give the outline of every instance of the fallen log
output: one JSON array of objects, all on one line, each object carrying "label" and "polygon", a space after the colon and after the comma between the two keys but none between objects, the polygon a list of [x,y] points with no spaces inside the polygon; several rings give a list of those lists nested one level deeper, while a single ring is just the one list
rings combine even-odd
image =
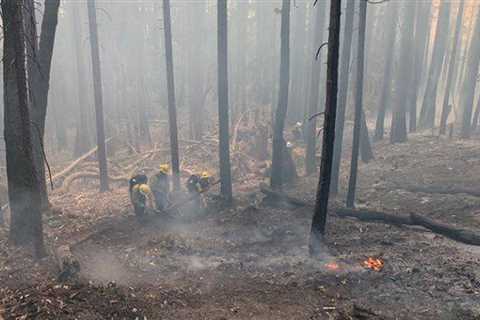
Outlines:
[{"label": "fallen log", "polygon": [[382,212],[360,209],[336,208],[335,212],[338,217],[350,217],[355,218],[361,221],[372,222],[380,222],[397,225],[414,225],[410,217],[406,215],[398,215],[390,214]]},{"label": "fallen log", "polygon": [[[437,222],[420,215],[412,213],[408,215],[399,215],[363,209],[334,208],[337,217],[344,218],[355,218],[361,221],[370,222],[375,222],[391,224],[398,226],[404,225],[409,226],[420,226],[436,234],[442,235],[450,239],[467,244],[480,246],[480,234],[474,232],[470,230],[460,228]],[[264,186],[260,187],[261,192],[276,199],[281,200],[298,207],[313,207],[313,204],[284,194],[284,193],[274,191]]]},{"label": "fallen log", "polygon": [[[73,162],[60,172],[54,175],[53,174],[52,181],[54,181],[62,177],[63,177],[72,171],[77,166],[82,162],[91,156],[97,151],[98,147],[94,147],[94,148],[90,150],[86,153],[77,159],[73,161]],[[106,144],[114,138],[112,137],[105,139],[105,144]]]},{"label": "fallen log", "polygon": [[464,243],[472,245],[480,245],[480,235],[475,233],[472,231],[464,229],[455,228],[445,224],[434,221],[430,219],[417,214],[412,213],[410,216],[413,224],[421,226],[437,234],[439,234],[454,240]]},{"label": "fallen log", "polygon": [[[60,192],[67,192],[73,182],[79,179],[85,178],[90,179],[99,179],[99,172],[88,171],[86,172],[78,172],[71,175],[66,178],[65,179],[63,184],[61,188],[57,189]],[[120,176],[116,177],[112,176],[108,177],[111,182],[128,182],[129,178],[126,176]]]}]

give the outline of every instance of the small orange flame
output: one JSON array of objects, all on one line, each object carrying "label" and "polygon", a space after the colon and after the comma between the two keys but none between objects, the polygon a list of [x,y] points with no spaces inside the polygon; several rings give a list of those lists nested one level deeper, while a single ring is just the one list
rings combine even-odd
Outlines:
[{"label": "small orange flame", "polygon": [[325,266],[328,269],[334,271],[338,271],[340,268],[338,264],[334,262],[328,262],[330,263],[326,263]]},{"label": "small orange flame", "polygon": [[384,261],[378,258],[368,257],[368,259],[364,261],[363,262],[363,266],[366,268],[371,269],[378,272],[382,270],[384,266]]}]

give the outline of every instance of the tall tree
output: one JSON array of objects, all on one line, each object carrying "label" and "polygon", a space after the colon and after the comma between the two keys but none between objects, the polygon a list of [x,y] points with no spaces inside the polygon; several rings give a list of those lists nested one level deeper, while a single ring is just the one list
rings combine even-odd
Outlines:
[{"label": "tall tree", "polygon": [[[317,59],[312,52],[309,56],[312,62],[309,98],[308,102],[309,106],[308,117],[312,116],[317,112],[319,103],[319,95],[321,71],[322,62],[319,55]],[[306,123],[307,146],[306,151],[305,164],[306,174],[311,175],[317,171],[316,156],[316,118],[313,118]],[[322,0],[319,4],[318,2],[315,9],[315,25],[313,33],[313,48],[317,49],[322,45],[323,39],[323,32],[326,8],[326,2]]]},{"label": "tall tree", "polygon": [[230,161],[229,126],[229,113],[228,90],[228,42],[227,38],[228,34],[227,25],[227,0],[218,0],[217,5],[217,36],[218,82],[218,104],[219,126],[219,146],[220,168],[221,193],[225,201],[229,204],[233,201],[232,192],[231,170]]},{"label": "tall tree", "polygon": [[458,11],[456,24],[454,38],[450,58],[450,62],[448,68],[447,78],[446,82],[443,102],[442,107],[440,123],[440,134],[446,134],[446,125],[448,116],[450,112],[450,96],[454,88],[455,79],[454,74],[456,69],[457,61],[457,50],[459,45],[460,35],[462,27],[463,16],[464,6],[464,1],[461,1]]},{"label": "tall tree", "polygon": [[450,2],[445,1],[440,4],[439,15],[437,23],[431,62],[427,79],[427,84],[420,114],[419,121],[419,127],[425,129],[434,127],[436,109],[437,90],[443,63],[445,57],[449,26],[450,14]]},{"label": "tall tree", "polygon": [[340,31],[341,7],[341,0],[330,0],[330,15],[328,45],[327,78],[327,82],[324,125],[322,151],[322,157],[320,169],[320,174],[316,197],[315,207],[312,221],[309,247],[310,255],[318,255],[320,252],[322,239],[325,233],[330,185],[331,172],[333,157],[337,102],[338,80],[338,67],[339,53]]},{"label": "tall tree", "polygon": [[188,79],[189,83],[189,99],[190,135],[192,139],[199,140],[202,138],[204,128],[205,116],[204,96],[207,89],[205,85],[206,69],[204,61],[206,35],[207,31],[205,26],[206,18],[206,10],[207,2],[203,0],[193,2],[188,4],[190,16],[189,19],[190,32],[192,36],[191,44],[188,50],[188,71],[190,71]]},{"label": "tall tree", "polygon": [[390,143],[399,143],[407,141],[407,120],[406,118],[407,106],[405,102],[405,97],[408,97],[409,90],[409,86],[412,80],[412,57],[411,53],[413,48],[413,37],[415,17],[415,12],[416,4],[409,2],[405,2],[403,10],[403,21],[400,34],[400,50],[399,65],[402,66],[397,72],[396,91],[397,92],[394,106],[392,112],[390,139]]},{"label": "tall tree", "polygon": [[82,5],[77,3],[71,2],[70,5],[70,15],[73,25],[72,31],[73,31],[72,37],[74,40],[74,51],[77,77],[78,113],[78,120],[76,123],[76,132],[74,146],[74,156],[78,157],[88,151],[91,146],[91,137],[89,133],[88,108],[87,92],[85,80],[86,78],[84,69],[85,65],[83,51],[83,46],[81,45],[82,37],[82,25],[80,21],[80,16]]},{"label": "tall tree", "polygon": [[390,103],[391,98],[392,76],[394,64],[395,51],[394,48],[395,44],[398,14],[397,13],[397,4],[395,2],[387,4],[390,6],[386,21],[387,25],[387,32],[385,36],[387,41],[385,48],[385,62],[384,69],[383,84],[378,107],[374,137],[375,142],[376,141],[382,140],[384,136],[384,130],[385,116],[388,104]]},{"label": "tall tree", "polygon": [[109,190],[106,154],[106,149],[104,125],[103,102],[102,85],[102,81],[98,40],[97,20],[96,13],[96,7],[95,0],[91,0],[87,2],[88,12],[91,54],[93,78],[93,86],[95,107],[96,125],[97,144],[98,148],[97,155],[99,167],[100,181],[100,191],[103,192]]},{"label": "tall tree", "polygon": [[281,55],[280,60],[280,79],[278,95],[278,105],[275,114],[275,118],[273,138],[272,155],[271,186],[274,189],[281,189],[283,177],[283,158],[286,146],[283,134],[288,104],[288,98],[290,71],[289,61],[290,59],[290,50],[289,46],[290,34],[290,0],[282,0],[281,33],[281,47],[280,51]]},{"label": "tall tree", "polygon": [[170,140],[171,158],[174,188],[178,190],[180,187],[180,173],[179,162],[178,141],[175,94],[172,45],[171,24],[170,9],[170,0],[163,0],[163,19],[164,25],[166,68],[168,99],[168,112],[169,120]]},{"label": "tall tree", "polygon": [[304,105],[304,97],[306,93],[304,80],[305,76],[305,60],[311,61],[313,54],[309,52],[307,54],[307,59],[305,58],[306,30],[307,17],[306,15],[308,2],[300,2],[292,9],[292,22],[293,30],[291,36],[292,41],[291,45],[292,57],[290,65],[291,69],[292,80],[290,85],[289,104],[290,107],[287,111],[287,120],[302,122],[303,120],[302,108]]},{"label": "tall tree", "polygon": [[336,122],[336,133],[332,170],[331,192],[335,194],[338,192],[339,176],[343,139],[343,135],[345,120],[345,116],[347,101],[350,70],[350,61],[352,42],[353,28],[354,12],[355,10],[354,1],[351,0],[347,2],[345,13],[343,38],[341,58],[340,83],[339,89],[337,115]]},{"label": "tall tree", "polygon": [[409,132],[415,132],[417,125],[417,102],[420,91],[420,84],[423,72],[426,68],[426,54],[430,32],[430,15],[431,3],[428,1],[418,1],[417,3],[415,29],[414,40],[415,38],[414,58],[413,79],[411,83],[409,96],[410,98],[409,103],[410,107],[409,112]]},{"label": "tall tree", "polygon": [[360,0],[359,21],[358,41],[357,50],[357,75],[355,93],[355,113],[352,150],[350,176],[346,205],[347,203],[347,207],[353,207],[354,205],[358,167],[358,159],[360,143],[360,137],[363,103],[364,64],[365,37],[367,8],[367,1]]},{"label": "tall tree", "polygon": [[30,38],[38,33],[35,30],[36,26],[31,24],[35,22],[34,16],[30,18],[30,33],[29,42],[35,43],[31,47],[34,59],[27,59],[28,68],[31,73],[29,82],[31,85],[31,115],[33,138],[33,157],[41,190],[41,198],[42,208],[48,207],[48,196],[46,187],[45,170],[45,166],[42,147],[45,133],[45,124],[47,111],[51,64],[56,31],[58,19],[58,15],[60,0],[45,1],[44,15],[42,20],[40,40],[38,47],[38,52],[35,52],[36,48],[35,40]]},{"label": "tall tree", "polygon": [[472,112],[476,87],[477,87],[479,66],[480,62],[480,14],[476,19],[475,25],[468,54],[467,68],[465,72],[461,93],[461,102],[462,118],[461,137],[466,138],[470,137],[471,131]]},{"label": "tall tree", "polygon": [[31,122],[30,115],[26,64],[26,39],[24,19],[24,10],[25,4],[23,0],[14,1],[2,0],[1,3],[3,20],[4,42],[4,86],[5,128],[4,135],[6,150],[8,190],[11,211],[10,240],[13,244],[20,245],[33,244],[34,254],[38,258],[44,255],[43,236],[41,210],[41,189],[37,174],[33,153]]}]

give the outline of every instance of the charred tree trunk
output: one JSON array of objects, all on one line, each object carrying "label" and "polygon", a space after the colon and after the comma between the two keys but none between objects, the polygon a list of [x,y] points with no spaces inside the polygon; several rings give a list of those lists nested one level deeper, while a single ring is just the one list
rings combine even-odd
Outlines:
[{"label": "charred tree trunk", "polygon": [[364,71],[364,61],[365,39],[366,20],[367,10],[367,1],[360,1],[359,22],[359,27],[357,51],[357,73],[355,97],[355,115],[353,135],[353,139],[351,163],[349,184],[346,205],[351,209],[354,205],[358,167],[358,159],[360,143],[360,137],[363,103],[363,93]]},{"label": "charred tree trunk", "polygon": [[471,133],[471,128],[472,112],[476,88],[478,80],[478,74],[480,59],[480,17],[477,17],[468,54],[467,64],[468,68],[466,69],[461,92],[461,106],[463,114],[462,118],[461,137],[464,138],[469,138]]},{"label": "charred tree trunk", "polygon": [[431,63],[427,80],[427,85],[422,105],[419,121],[419,127],[426,129],[434,127],[436,110],[436,104],[437,90],[446,50],[446,46],[448,38],[450,7],[450,2],[441,2],[440,10],[437,24]]},{"label": "charred tree trunk", "polygon": [[78,101],[78,117],[74,146],[74,156],[78,157],[88,151],[92,146],[88,117],[89,104],[86,95],[87,95],[86,80],[84,69],[86,66],[84,62],[83,49],[81,44],[82,34],[82,29],[80,19],[80,10],[82,6],[76,3],[71,3],[71,13],[70,17],[72,18],[73,26],[74,50],[77,77]]},{"label": "charred tree trunk", "polygon": [[[45,125],[48,101],[48,95],[50,80],[50,73],[56,29],[58,20],[59,0],[54,0],[45,2],[44,15],[42,21],[40,41],[35,61],[29,61],[29,67],[32,87],[30,88],[32,97],[31,114],[32,128],[33,136],[33,157],[41,190],[40,194],[41,198],[42,208],[48,207],[48,196],[46,187],[45,170],[45,166],[42,148],[45,132]],[[37,32],[33,30],[37,26],[32,26],[31,35],[35,36]]]},{"label": "charred tree trunk", "polygon": [[[319,55],[318,59],[311,54],[312,64],[311,69],[310,94],[308,102],[309,106],[308,117],[315,114],[318,111],[321,70],[322,62]],[[317,171],[316,156],[316,118],[313,118],[306,123],[307,146],[306,151],[305,164],[306,174],[311,175]],[[313,47],[316,51],[322,44],[324,20],[325,16],[326,2],[324,1],[318,3],[314,9],[316,11],[315,20]]]},{"label": "charred tree trunk", "polygon": [[103,104],[102,84],[100,60],[98,41],[98,36],[95,0],[91,0],[87,2],[89,25],[90,41],[92,62],[93,82],[93,86],[95,106],[96,124],[96,130],[98,151],[97,153],[100,176],[100,191],[103,192],[109,189],[106,153],[104,125]]},{"label": "charred tree trunk", "polygon": [[453,90],[454,85],[455,81],[454,75],[457,63],[456,61],[457,57],[457,50],[459,45],[460,33],[461,33],[463,17],[464,1],[462,1],[458,10],[455,32],[449,64],[444,97],[442,107],[440,123],[440,134],[446,134],[446,129],[447,119],[449,114],[451,110],[450,100],[450,96]]},{"label": "charred tree trunk", "polygon": [[309,249],[311,255],[318,255],[320,252],[322,239],[325,233],[329,194],[334,145],[338,84],[338,70],[340,31],[341,5],[341,0],[331,0],[330,4],[330,21],[328,43],[329,43],[327,69],[327,83],[324,128],[323,135],[322,156],[319,181],[317,189],[316,199],[314,213],[312,221]]},{"label": "charred tree trunk", "polygon": [[229,123],[228,81],[228,51],[227,38],[228,34],[227,27],[227,0],[218,0],[217,16],[218,40],[217,50],[218,68],[218,104],[219,126],[219,147],[220,167],[221,195],[229,205],[233,200],[232,193],[231,168],[230,163]]},{"label": "charred tree trunk", "polygon": [[170,140],[171,158],[173,177],[174,188],[178,190],[180,189],[180,173],[179,162],[178,141],[175,94],[174,78],[172,44],[170,8],[170,0],[163,0],[163,14],[166,60],[166,69],[168,97],[168,112],[169,120]]},{"label": "charred tree trunk", "polygon": [[414,57],[415,55],[413,74],[413,78],[410,89],[409,112],[409,132],[415,132],[417,127],[417,101],[420,90],[420,86],[423,70],[425,69],[426,59],[425,59],[430,30],[429,28],[430,12],[431,4],[427,1],[418,1],[417,4],[415,28],[415,44]]},{"label": "charred tree trunk", "polygon": [[395,104],[393,108],[390,137],[390,143],[399,143],[407,141],[407,118],[406,120],[407,105],[405,102],[405,97],[408,97],[409,86],[412,79],[411,75],[412,73],[412,57],[413,39],[415,11],[415,4],[406,1],[404,5],[403,23],[400,34],[400,46],[401,50],[399,60],[400,67],[398,71],[398,77],[396,82],[397,92]]},{"label": "charred tree trunk", "polygon": [[338,101],[338,105],[336,123],[336,134],[332,170],[331,192],[335,194],[338,192],[339,177],[343,139],[343,134],[345,122],[345,117],[348,93],[350,66],[350,60],[352,44],[353,25],[355,6],[355,1],[349,0],[347,4],[345,12],[344,26],[341,61],[340,82]]},{"label": "charred tree trunk", "polygon": [[376,141],[382,140],[384,136],[384,130],[385,116],[388,104],[390,103],[391,97],[392,75],[395,52],[394,48],[395,44],[398,14],[396,9],[397,5],[393,3],[386,21],[390,24],[386,36],[387,40],[385,50],[385,57],[386,57],[384,70],[383,85],[379,102],[378,107],[374,137],[375,142]]},{"label": "charred tree trunk", "polygon": [[24,0],[12,1],[2,0],[1,5],[4,25],[4,74],[5,128],[4,136],[6,145],[8,190],[11,213],[10,240],[13,244],[20,245],[32,244],[35,256],[39,258],[45,254],[43,242],[43,235],[41,211],[41,191],[40,182],[37,177],[33,155],[32,134],[30,114],[28,102],[28,90],[25,49],[26,39],[23,14],[24,6]]},{"label": "charred tree trunk", "polygon": [[288,104],[288,95],[290,71],[289,62],[290,57],[289,46],[290,34],[289,30],[290,18],[290,0],[283,0],[282,3],[281,30],[281,48],[280,73],[279,71],[280,77],[278,101],[278,105],[275,114],[274,131],[273,135],[272,158],[271,187],[274,189],[281,189],[283,181],[282,180],[283,175],[282,171],[283,167],[283,156],[285,145],[283,134]]}]

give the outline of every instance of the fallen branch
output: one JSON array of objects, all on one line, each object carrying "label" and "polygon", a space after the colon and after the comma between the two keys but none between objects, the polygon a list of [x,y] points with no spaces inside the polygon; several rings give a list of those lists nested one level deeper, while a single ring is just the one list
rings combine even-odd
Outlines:
[{"label": "fallen branch", "polygon": [[[78,172],[71,175],[66,178],[65,179],[62,188],[56,189],[60,192],[67,192],[73,182],[79,179],[84,179],[82,178],[91,179],[99,179],[99,172],[88,171],[86,172]],[[116,177],[112,176],[108,177],[111,182],[128,182],[129,178],[126,176],[120,176]]]},{"label": "fallen branch", "polygon": [[[91,156],[97,151],[98,147],[95,147],[77,159],[73,161],[73,162],[60,172],[54,175],[51,179],[54,181],[59,178],[63,177],[69,173],[74,169],[82,162]],[[105,139],[105,144],[106,144],[114,138],[112,137]]]},{"label": "fallen branch", "polygon": [[[431,231],[432,233],[439,234],[456,241],[467,244],[480,246],[480,235],[472,231],[437,222],[423,216],[413,213],[409,215],[399,215],[363,209],[334,208],[335,212],[338,217],[343,218],[349,217],[368,222],[377,222],[391,224],[399,226],[401,225],[412,226],[420,226]],[[279,200],[285,201],[290,204],[301,207],[313,207],[313,204],[272,190],[265,187],[261,187],[261,192],[269,196]]]}]

